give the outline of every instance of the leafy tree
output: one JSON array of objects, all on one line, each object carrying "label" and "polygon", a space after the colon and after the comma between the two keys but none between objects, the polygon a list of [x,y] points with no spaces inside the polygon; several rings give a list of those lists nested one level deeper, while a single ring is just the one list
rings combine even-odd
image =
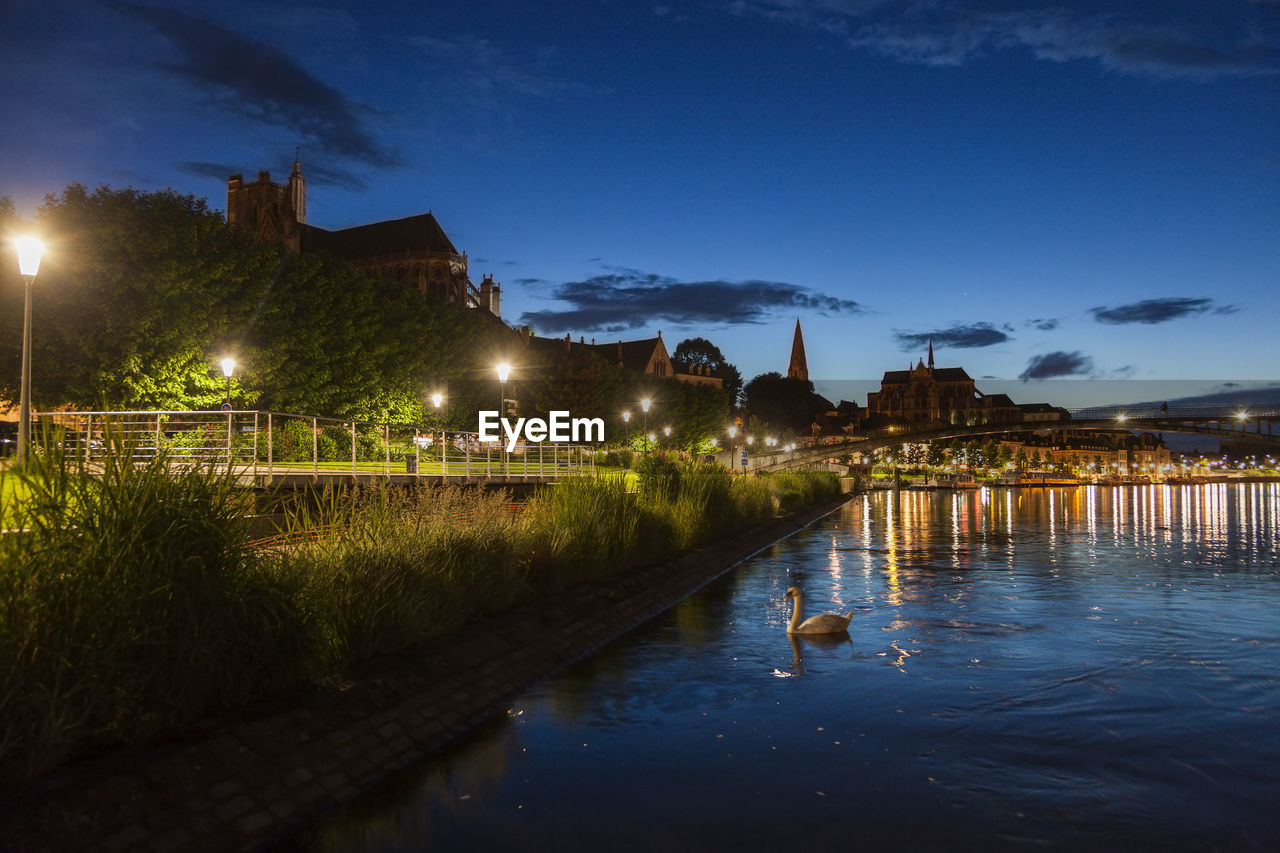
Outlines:
[{"label": "leafy tree", "polygon": [[789,427],[799,434],[808,435],[815,415],[833,409],[831,403],[815,393],[812,382],[782,376],[776,372],[769,372],[754,377],[745,387],[745,409],[753,416],[759,417],[770,429],[779,433]]},{"label": "leafy tree", "polygon": [[673,360],[684,367],[692,367],[709,368],[712,376],[721,379],[731,407],[737,407],[743,391],[743,380],[737,367],[726,360],[719,348],[705,338],[696,337],[681,341],[677,346],[672,356]]},{"label": "leafy tree", "polygon": [[[101,188],[92,193],[74,183],[60,196],[47,196],[33,225],[47,243],[33,302],[33,401],[42,408],[62,405],[164,408],[208,407],[221,402],[226,383],[215,367],[217,357],[237,348],[237,342],[279,263],[279,252],[226,228],[220,217],[201,200],[168,191],[149,193]],[[3,290],[5,336],[21,341],[22,289],[15,276],[6,274]],[[14,397],[20,377],[20,352],[14,347],[0,364],[0,390]]]}]

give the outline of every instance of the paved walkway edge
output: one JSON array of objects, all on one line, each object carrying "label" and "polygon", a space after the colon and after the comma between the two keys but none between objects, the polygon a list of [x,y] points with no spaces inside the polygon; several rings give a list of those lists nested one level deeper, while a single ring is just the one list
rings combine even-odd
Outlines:
[{"label": "paved walkway edge", "polygon": [[354,798],[394,772],[425,758],[499,711],[523,688],[585,657],[656,616],[757,553],[836,510],[850,496],[844,495],[669,561],[521,606],[395,657],[373,661],[347,682],[305,692],[286,707],[257,708],[205,730],[189,742],[145,751],[122,750],[85,765],[54,773],[25,795],[8,794],[0,809],[0,848],[9,851],[63,850],[134,851],[257,851],[279,842],[337,805]]}]

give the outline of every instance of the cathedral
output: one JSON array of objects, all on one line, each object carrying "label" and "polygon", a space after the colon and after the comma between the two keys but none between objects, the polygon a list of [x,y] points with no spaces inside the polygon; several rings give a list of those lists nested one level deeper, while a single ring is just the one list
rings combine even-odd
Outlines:
[{"label": "cathedral", "polygon": [[358,268],[382,280],[414,288],[434,298],[484,310],[499,318],[501,287],[487,274],[478,287],[469,278],[467,255],[458,252],[432,213],[331,231],[306,223],[306,190],[299,160],[295,161],[286,185],[274,183],[267,171],[259,172],[256,181],[246,182],[241,174],[229,177],[227,191],[227,221],[230,226],[249,230],[265,241],[280,241],[296,252],[307,254],[325,253],[348,260]]},{"label": "cathedral", "polygon": [[880,391],[868,393],[868,413],[911,423],[939,423],[953,425],[1020,422],[1023,416],[1018,406],[1005,394],[985,395],[976,389],[975,382],[963,368],[935,368],[933,342],[929,343],[927,365],[923,358],[913,367],[900,371],[885,371]]}]

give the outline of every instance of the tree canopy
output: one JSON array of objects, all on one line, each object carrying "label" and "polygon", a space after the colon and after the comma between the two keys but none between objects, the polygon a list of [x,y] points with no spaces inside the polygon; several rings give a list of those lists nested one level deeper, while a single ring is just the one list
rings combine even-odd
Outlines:
[{"label": "tree canopy", "polygon": [[727,361],[718,347],[705,338],[697,337],[683,340],[677,346],[672,356],[673,361],[686,368],[690,367],[709,368],[711,376],[721,379],[723,387],[728,396],[729,406],[737,406],[740,400],[743,388],[742,377],[737,367]]}]

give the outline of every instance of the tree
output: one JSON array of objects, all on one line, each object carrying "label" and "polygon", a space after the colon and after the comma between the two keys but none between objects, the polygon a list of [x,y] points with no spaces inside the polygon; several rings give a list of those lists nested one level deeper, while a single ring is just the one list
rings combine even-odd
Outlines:
[{"label": "tree", "polygon": [[[74,183],[59,196],[48,196],[37,213],[35,227],[51,247],[42,263],[33,306],[33,401],[43,409],[71,402],[81,407],[178,408],[217,405],[226,385],[215,369],[216,358],[233,349],[261,300],[279,262],[279,251],[228,229],[204,201],[170,191],[143,193],[130,189],[116,191],[103,187],[91,193]],[[16,277],[5,275],[3,321],[8,339],[21,340],[21,287],[12,285]],[[15,347],[0,364],[0,387],[12,396],[18,385],[20,356]]]},{"label": "tree", "polygon": [[705,338],[696,337],[681,341],[677,346],[672,356],[673,361],[686,368],[690,367],[709,368],[712,376],[722,380],[722,385],[728,396],[730,407],[737,407],[743,391],[743,382],[739,370],[725,359],[720,349]]},{"label": "tree", "polygon": [[778,433],[789,427],[799,434],[808,435],[815,415],[832,409],[832,404],[814,392],[812,382],[782,376],[775,371],[755,376],[746,386],[744,408],[752,415],[759,417],[769,429]]}]

